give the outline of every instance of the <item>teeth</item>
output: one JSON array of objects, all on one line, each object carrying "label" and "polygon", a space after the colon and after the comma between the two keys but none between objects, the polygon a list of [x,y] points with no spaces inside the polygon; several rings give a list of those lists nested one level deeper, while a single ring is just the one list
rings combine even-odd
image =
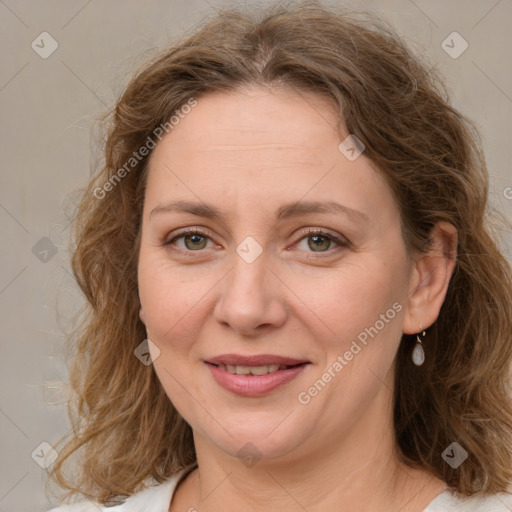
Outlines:
[{"label": "teeth", "polygon": [[230,366],[232,370],[232,371],[238,375],[247,375],[251,373],[251,367],[241,366],[237,366],[239,365],[233,366],[229,365],[228,369]]},{"label": "teeth", "polygon": [[287,368],[284,365],[272,364],[260,366],[254,366],[228,365],[219,364],[218,366],[232,374],[245,375],[249,375],[249,374],[261,376],[269,373],[273,373],[281,369]]}]

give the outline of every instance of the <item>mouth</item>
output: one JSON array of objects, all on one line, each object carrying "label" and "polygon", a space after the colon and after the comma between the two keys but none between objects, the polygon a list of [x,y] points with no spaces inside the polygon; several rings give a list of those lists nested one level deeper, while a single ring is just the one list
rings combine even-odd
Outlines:
[{"label": "mouth", "polygon": [[263,354],[247,356],[235,354],[224,354],[209,359],[204,362],[215,366],[232,374],[243,375],[254,375],[258,376],[265,375],[269,373],[274,373],[281,370],[285,370],[309,363],[307,360],[269,354]]},{"label": "mouth", "polygon": [[286,370],[308,364],[307,362],[295,364],[296,365],[271,364],[252,366],[244,365],[222,364],[223,363],[214,364],[207,361],[206,364],[210,364],[233,375],[247,375],[260,376],[275,373],[279,371]]},{"label": "mouth", "polygon": [[204,361],[215,380],[220,386],[229,391],[240,396],[251,397],[257,397],[265,395],[288,383],[301,373],[312,362],[305,360],[266,354],[254,356],[244,356],[232,354],[224,354]]}]

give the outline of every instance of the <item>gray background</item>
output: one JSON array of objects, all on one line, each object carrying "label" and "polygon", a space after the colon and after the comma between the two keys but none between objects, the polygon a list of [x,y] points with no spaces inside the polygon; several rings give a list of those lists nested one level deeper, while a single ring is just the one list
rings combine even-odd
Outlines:
[{"label": "gray background", "polygon": [[[69,219],[77,189],[84,186],[99,157],[91,128],[106,106],[110,106],[148,50],[166,45],[219,6],[234,3],[209,0],[174,0],[46,1],[0,0],[0,106],[2,114],[0,141],[1,166],[0,207],[1,246],[0,285],[1,334],[0,403],[0,512],[44,511],[52,507],[42,491],[46,473],[37,463],[41,442],[54,443],[69,430],[65,404],[66,387],[58,382],[67,378],[63,356],[64,332],[82,300],[69,270],[67,239]],[[383,0],[340,3],[378,12],[388,19],[416,50],[438,66],[446,79],[454,105],[475,120],[482,133],[492,181],[491,204],[511,218],[512,208],[512,186],[510,128],[512,109],[512,75],[509,53],[512,43],[512,0]],[[455,30],[467,41],[469,49],[454,59],[440,45]],[[40,33],[47,32],[58,42],[58,49],[45,60],[31,47],[32,41],[42,47]],[[503,232],[505,243],[510,249],[510,232]],[[49,39],[39,51],[49,51]],[[460,41],[447,42],[459,50]]]}]

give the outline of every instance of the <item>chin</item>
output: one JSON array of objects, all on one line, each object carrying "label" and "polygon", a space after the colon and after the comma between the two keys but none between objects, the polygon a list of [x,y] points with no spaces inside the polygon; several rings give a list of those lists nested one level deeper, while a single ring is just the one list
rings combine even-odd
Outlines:
[{"label": "chin", "polygon": [[223,424],[227,431],[217,426],[214,432],[209,431],[205,437],[219,449],[230,456],[242,459],[242,463],[245,459],[256,460],[265,460],[285,458],[296,451],[310,436],[309,432],[305,432],[304,425],[279,424],[280,421],[284,423],[281,417],[277,422],[275,417],[273,421],[260,422],[256,424],[254,420],[245,424]]}]

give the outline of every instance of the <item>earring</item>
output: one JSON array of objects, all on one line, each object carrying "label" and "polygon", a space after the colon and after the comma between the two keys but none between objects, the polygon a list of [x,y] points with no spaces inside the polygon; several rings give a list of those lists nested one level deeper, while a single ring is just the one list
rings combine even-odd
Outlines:
[{"label": "earring", "polygon": [[[420,338],[419,339],[419,334],[417,334],[417,341],[412,353],[412,359],[413,363],[417,366],[421,366],[424,363],[425,359],[425,354],[422,342]],[[423,330],[422,334],[423,338],[426,334],[427,333]]]}]

